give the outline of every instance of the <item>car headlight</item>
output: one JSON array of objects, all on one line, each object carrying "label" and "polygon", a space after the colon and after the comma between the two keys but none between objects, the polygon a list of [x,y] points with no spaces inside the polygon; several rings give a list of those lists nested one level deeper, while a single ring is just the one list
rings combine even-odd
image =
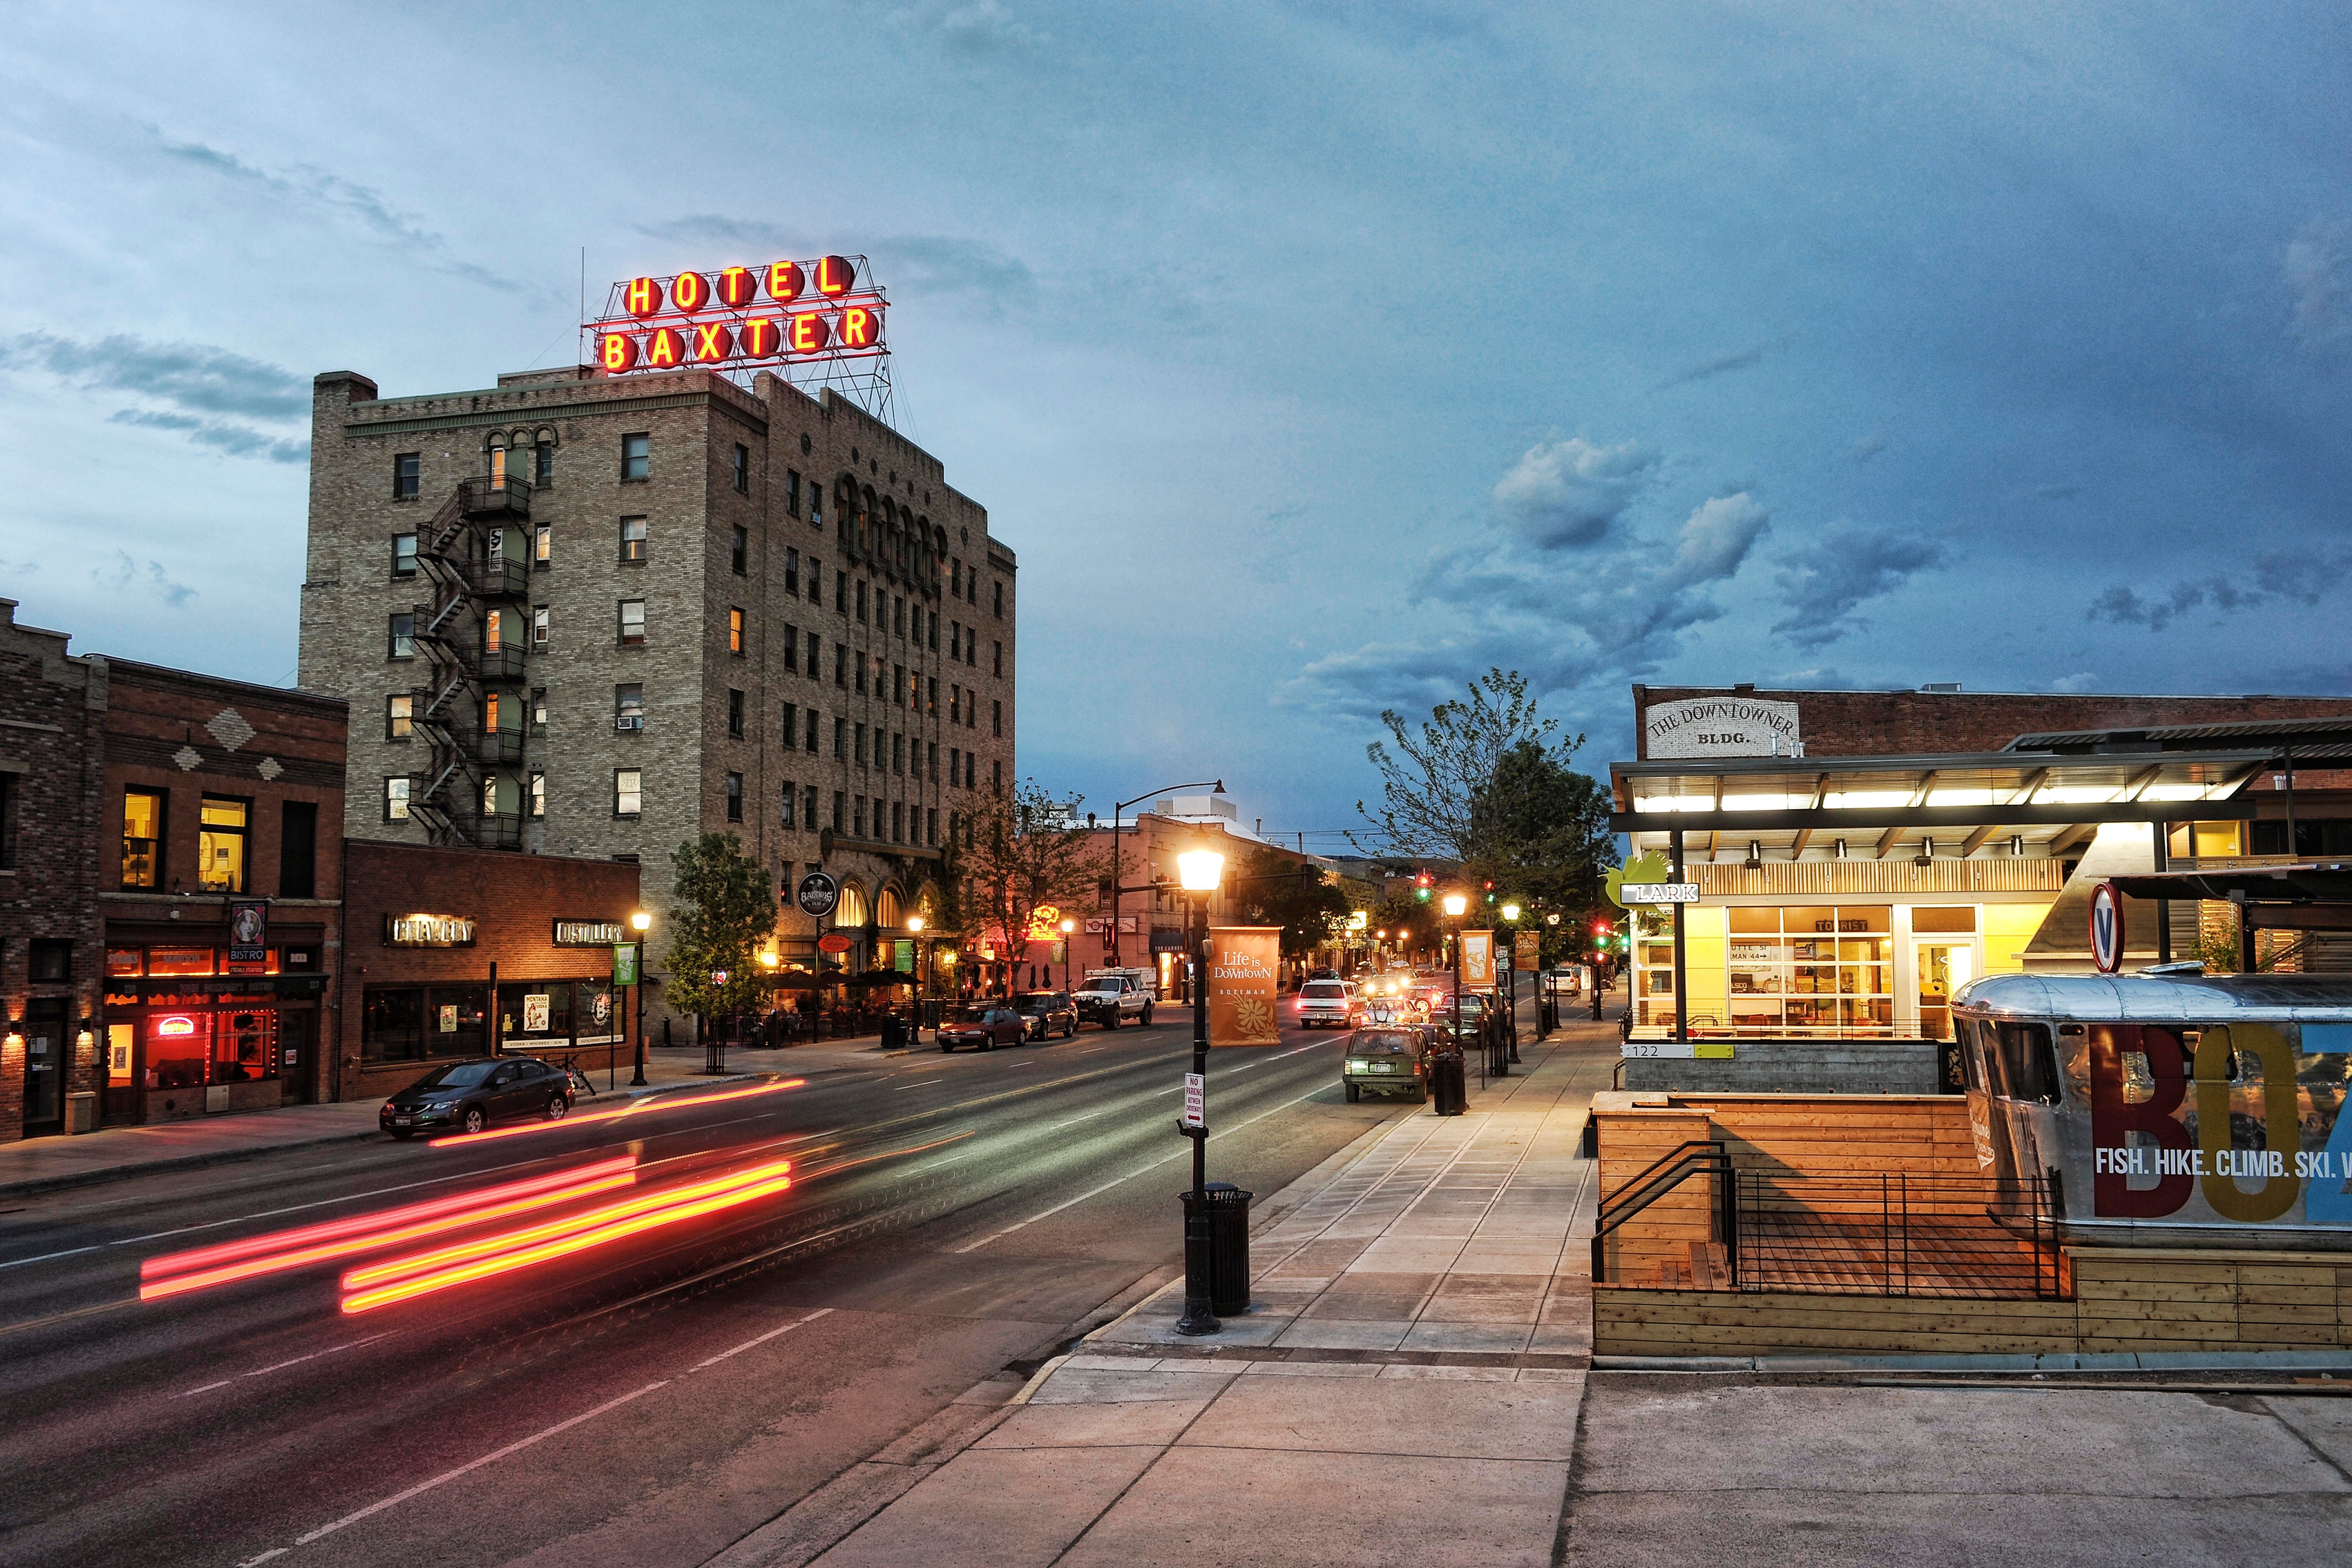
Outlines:
[{"label": "car headlight", "polygon": [[1360,1072],[1367,1069],[1368,1064],[1366,1060],[1360,1058],[1349,1058],[1346,1063],[1346,1069],[1352,1072]]},{"label": "car headlight", "polygon": [[444,1110],[453,1109],[459,1103],[458,1099],[440,1099],[425,1101],[420,1106],[420,1110]]}]

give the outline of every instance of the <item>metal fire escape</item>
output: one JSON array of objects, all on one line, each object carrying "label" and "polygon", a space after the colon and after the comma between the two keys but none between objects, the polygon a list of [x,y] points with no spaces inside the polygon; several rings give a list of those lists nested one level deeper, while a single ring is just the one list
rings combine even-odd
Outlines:
[{"label": "metal fire escape", "polygon": [[418,567],[434,597],[415,606],[415,638],[429,684],[412,693],[412,726],[427,744],[427,769],[411,777],[410,812],[435,845],[516,849],[521,846],[521,790],[513,770],[521,761],[530,562],[525,541],[531,486],[518,476],[496,473],[462,481],[418,536]]}]

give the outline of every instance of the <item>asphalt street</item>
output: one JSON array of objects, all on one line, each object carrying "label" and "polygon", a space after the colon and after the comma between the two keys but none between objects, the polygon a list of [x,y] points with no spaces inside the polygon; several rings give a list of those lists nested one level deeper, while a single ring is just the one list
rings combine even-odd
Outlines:
[{"label": "asphalt street", "polygon": [[[1096,1307],[1178,1261],[1188,1146],[1175,1129],[1191,1019],[1168,1009],[1154,1026],[978,1054],[919,1051],[796,1072],[792,1052],[750,1054],[804,1085],[453,1147],[379,1141],[26,1199],[0,1215],[0,1561],[11,1563],[699,1563],[991,1375],[1026,1369]],[[142,1302],[142,1260],[518,1182],[630,1153],[642,1192],[782,1157],[794,1184],[774,1197],[362,1314],[340,1308],[338,1274],[371,1254]],[[1344,1102],[1337,1073],[1344,1036],[1286,1033],[1281,1047],[1216,1053],[1210,1078],[1211,1174],[1271,1194],[1405,1105]]]}]

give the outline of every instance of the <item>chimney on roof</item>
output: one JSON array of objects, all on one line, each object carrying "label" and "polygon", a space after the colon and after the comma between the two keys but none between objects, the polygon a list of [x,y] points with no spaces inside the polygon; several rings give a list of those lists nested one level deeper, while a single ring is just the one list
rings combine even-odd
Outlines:
[{"label": "chimney on roof", "polygon": [[1926,693],[1958,694],[1964,689],[1960,682],[1949,682],[1948,683],[1926,683],[1919,689]]}]

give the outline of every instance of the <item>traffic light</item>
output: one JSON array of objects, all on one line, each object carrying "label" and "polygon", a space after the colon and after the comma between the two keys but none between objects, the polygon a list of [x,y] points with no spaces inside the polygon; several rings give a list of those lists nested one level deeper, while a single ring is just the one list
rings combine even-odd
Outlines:
[{"label": "traffic light", "polygon": [[1418,900],[1426,901],[1430,899],[1433,879],[1429,872],[1423,870],[1417,876],[1415,885],[1415,896]]}]

